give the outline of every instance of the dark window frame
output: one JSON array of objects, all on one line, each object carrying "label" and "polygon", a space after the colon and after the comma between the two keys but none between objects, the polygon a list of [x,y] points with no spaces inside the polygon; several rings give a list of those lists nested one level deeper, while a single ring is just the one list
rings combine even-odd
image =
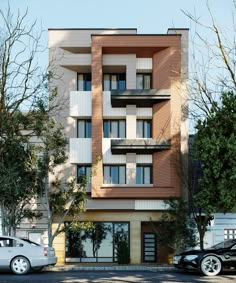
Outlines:
[{"label": "dark window frame", "polygon": [[[115,226],[119,224],[125,224],[128,226],[127,237],[128,235],[128,240],[129,254],[130,252],[130,247],[131,249],[130,240],[130,222],[126,221],[93,221],[93,223],[102,223],[106,224],[107,223],[111,223],[112,225],[112,233],[113,237],[112,246],[112,257],[104,257],[107,258],[111,258],[112,260],[111,262],[117,262],[116,253],[116,249],[114,240],[115,230]],[[99,258],[105,258],[103,257],[99,257],[98,254],[98,250],[96,254],[95,260],[94,262],[98,263],[99,261],[100,263]],[[82,261],[83,257],[75,257],[74,258],[79,259],[79,262],[85,262],[87,261]],[[65,258],[73,258],[73,257],[67,256],[65,250]],[[65,247],[68,243],[66,237],[65,239]],[[64,224],[66,228],[68,222],[65,222]],[[88,259],[95,258],[93,257],[85,257]],[[81,221],[83,223],[88,221]],[[78,228],[78,232],[80,233],[80,231]],[[79,237],[81,237],[81,234],[79,234]],[[86,262],[90,262],[89,260]],[[107,261],[109,262],[111,261]]]},{"label": "dark window frame", "polygon": [[[151,164],[136,164],[136,184],[144,185],[148,185],[153,183],[153,165]],[[148,184],[144,182],[145,180],[145,168],[150,168],[150,183],[148,183]],[[142,178],[142,182],[140,183],[137,182],[137,176],[138,168],[142,168],[142,175],[140,175],[144,178]]]},{"label": "dark window frame", "polygon": [[[77,91],[91,91],[92,85],[92,78],[91,73],[77,73]],[[83,75],[83,90],[79,89],[79,75]],[[87,82],[90,82],[90,86],[89,88]]]},{"label": "dark window frame", "polygon": [[[110,185],[125,185],[127,180],[126,179],[126,164],[104,164],[103,167],[103,180],[103,184]],[[109,170],[109,176],[111,180],[112,178],[112,167],[118,167],[118,182],[120,179],[120,172],[119,167],[124,167],[125,169],[125,176],[124,174],[125,179],[125,183],[105,183],[104,181],[105,181],[104,177],[105,167],[110,167]]]},{"label": "dark window frame", "polygon": [[[103,122],[103,137],[106,138],[112,138],[112,122],[116,122],[118,123],[118,127],[117,130],[118,128],[117,138],[126,138],[126,120],[124,119],[104,119]],[[121,137],[120,128],[120,122],[124,122],[125,124],[125,129],[124,127],[125,132],[125,136],[123,137]],[[108,136],[109,137],[105,136],[105,123],[108,123],[108,129],[109,127]]]},{"label": "dark window frame", "polygon": [[[105,91],[118,90],[125,90],[126,88],[126,73],[104,73],[103,76],[103,91],[104,89],[104,76],[107,75],[109,76],[109,89]],[[112,88],[112,76],[116,76],[117,88],[115,89]],[[125,86],[123,87],[121,87],[121,81],[124,81]],[[122,76],[124,76],[124,79],[121,79]]]},{"label": "dark window frame", "polygon": [[[142,122],[142,130],[143,136],[141,137],[137,137],[140,138],[152,138],[152,119],[137,119],[137,123],[136,134],[138,131],[137,132],[138,128],[138,122]],[[144,136],[145,130],[145,122],[151,123],[150,124],[150,137],[146,137]]]},{"label": "dark window frame", "polygon": [[[148,90],[146,89],[152,89],[152,73],[145,73],[139,72],[135,75],[137,76],[135,77],[142,76],[142,88],[140,89],[146,90],[144,89]],[[151,77],[150,78],[150,86],[149,88],[145,88],[145,76]],[[137,81],[136,83],[136,88],[137,86]]]},{"label": "dark window frame", "polygon": [[[84,176],[89,179],[90,177],[91,179],[91,175],[92,165],[90,164],[77,164],[77,175],[76,173],[77,179],[77,184],[80,184],[81,183],[80,178],[82,178]],[[84,167],[85,169],[85,171],[86,173],[80,176],[79,175],[79,169],[81,168]],[[88,177],[87,173],[87,169],[90,169],[90,174]]]},{"label": "dark window frame", "polygon": [[[77,138],[91,138],[92,136],[92,123],[91,119],[77,119]],[[84,121],[85,122],[84,133],[84,137],[79,137],[79,123],[80,121]],[[85,125],[88,123],[90,123],[90,131],[87,130],[87,126]]]}]

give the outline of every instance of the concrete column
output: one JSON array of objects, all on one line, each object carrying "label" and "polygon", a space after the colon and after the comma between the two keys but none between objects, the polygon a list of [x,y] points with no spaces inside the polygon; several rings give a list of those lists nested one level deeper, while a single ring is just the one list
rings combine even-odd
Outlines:
[{"label": "concrete column", "polygon": [[129,139],[136,139],[136,105],[127,105],[126,108],[126,138]]},{"label": "concrete column", "polygon": [[131,238],[130,245],[130,250],[131,264],[140,264],[141,260],[141,222],[139,221],[131,221],[130,224],[130,240]]},{"label": "concrete column", "polygon": [[126,181],[127,185],[135,185],[136,183],[136,154],[134,153],[127,153],[126,156]]}]

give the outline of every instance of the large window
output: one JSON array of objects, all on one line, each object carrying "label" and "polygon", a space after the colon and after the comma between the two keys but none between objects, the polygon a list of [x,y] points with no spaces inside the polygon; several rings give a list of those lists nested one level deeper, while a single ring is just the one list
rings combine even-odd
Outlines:
[{"label": "large window", "polygon": [[86,165],[82,164],[84,165],[77,165],[77,183],[81,183],[82,182],[85,177],[86,179],[86,181],[89,185],[91,182],[91,165],[89,164],[90,165]]},{"label": "large window", "polygon": [[125,138],[126,136],[126,121],[124,120],[104,120],[103,126],[104,130],[104,138]]},{"label": "large window", "polygon": [[103,183],[106,184],[126,184],[126,166],[124,165],[104,165],[103,170],[104,180]]},{"label": "large window", "polygon": [[[129,227],[129,222],[95,222],[91,223],[81,222],[79,226],[82,226],[78,230],[70,229],[66,235],[66,259],[70,258],[70,262],[76,261],[74,262],[116,262],[117,260],[116,254],[117,248],[117,244],[121,241],[127,241],[129,247],[129,240],[130,236]],[[65,226],[68,226],[68,223],[65,223]]]},{"label": "large window", "polygon": [[80,91],[91,91],[91,73],[78,73],[77,76],[77,90]]},{"label": "large window", "polygon": [[91,120],[77,120],[77,137],[80,138],[91,138]]},{"label": "large window", "polygon": [[137,120],[137,129],[136,134],[137,138],[151,138],[152,136],[152,121],[150,120]]},{"label": "large window", "polygon": [[143,73],[138,73],[136,76],[136,88],[139,89],[151,89],[152,87],[152,78],[151,74]]},{"label": "large window", "polygon": [[104,74],[103,77],[103,87],[104,91],[113,90],[122,90],[126,89],[126,77],[125,73],[122,73],[118,74]]},{"label": "large window", "polygon": [[143,165],[137,165],[136,168],[136,184],[152,184],[152,167],[151,165],[147,165],[141,164]]}]

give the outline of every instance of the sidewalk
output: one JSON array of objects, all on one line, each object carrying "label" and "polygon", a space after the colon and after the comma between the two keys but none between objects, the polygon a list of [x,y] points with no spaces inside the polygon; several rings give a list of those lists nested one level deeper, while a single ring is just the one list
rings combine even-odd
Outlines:
[{"label": "sidewalk", "polygon": [[103,265],[96,266],[80,265],[56,265],[56,266],[44,268],[51,271],[172,271],[176,269],[171,265],[113,265],[109,266]]}]

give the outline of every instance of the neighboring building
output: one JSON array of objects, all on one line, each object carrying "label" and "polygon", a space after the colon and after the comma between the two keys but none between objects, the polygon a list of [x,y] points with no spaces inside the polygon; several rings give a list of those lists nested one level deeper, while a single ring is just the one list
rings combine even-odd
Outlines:
[{"label": "neighboring building", "polygon": [[49,29],[50,68],[57,71],[59,79],[53,83],[58,87],[59,99],[64,109],[55,117],[65,125],[65,132],[69,139],[69,160],[67,165],[59,170],[65,177],[76,176],[78,181],[82,174],[91,175],[92,165],[96,172],[91,178],[91,183],[87,189],[88,199],[85,213],[81,215],[81,221],[93,221],[96,228],[93,236],[83,231],[59,235],[54,242],[59,262],[116,262],[115,237],[121,235],[128,239],[132,264],[156,262],[162,263],[167,261],[167,251],[157,242],[149,221],[158,222],[165,207],[164,200],[172,196],[179,197],[181,193],[180,162],[180,154],[186,152],[188,143],[187,120],[182,111],[186,106],[187,95],[186,86],[188,75],[188,29],[169,29],[167,34],[137,34],[137,29]]}]

